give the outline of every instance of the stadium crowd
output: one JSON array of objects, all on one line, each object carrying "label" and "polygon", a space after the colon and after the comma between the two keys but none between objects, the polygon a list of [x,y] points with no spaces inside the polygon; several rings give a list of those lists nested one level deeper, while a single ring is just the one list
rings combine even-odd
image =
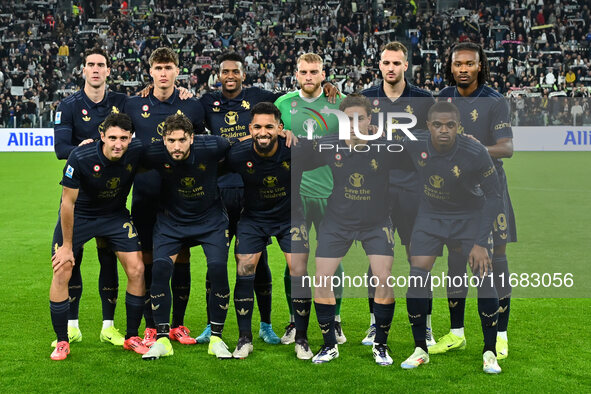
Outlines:
[{"label": "stadium crowd", "polygon": [[513,125],[586,124],[590,123],[588,99],[591,83],[591,15],[587,1],[516,0],[492,4],[471,0],[461,0],[456,8],[437,13],[433,4],[426,10],[419,10],[414,1],[397,2],[393,7],[387,2],[358,1],[354,3],[331,1],[319,5],[311,1],[286,1],[282,7],[271,6],[271,2],[221,2],[214,5],[174,0],[136,2],[128,9],[128,3],[115,1],[95,9],[89,1],[62,12],[55,0],[35,2],[31,7],[21,3],[2,3],[0,37],[0,83],[1,127],[51,127],[56,103],[83,85],[81,51],[98,43],[107,47],[113,58],[109,88],[132,95],[150,81],[148,59],[152,50],[163,45],[172,47],[179,53],[182,67],[179,82],[198,96],[219,88],[220,84],[212,67],[221,50],[233,49],[245,58],[248,76],[244,86],[257,86],[272,90],[287,91],[294,88],[294,58],[306,52],[318,52],[325,58],[327,78],[347,94],[379,84],[378,55],[381,46],[392,39],[408,43],[411,57],[408,78],[416,85],[437,94],[447,83],[444,69],[452,42],[468,40],[479,43],[484,47],[489,58],[491,73],[490,86],[512,99]]}]

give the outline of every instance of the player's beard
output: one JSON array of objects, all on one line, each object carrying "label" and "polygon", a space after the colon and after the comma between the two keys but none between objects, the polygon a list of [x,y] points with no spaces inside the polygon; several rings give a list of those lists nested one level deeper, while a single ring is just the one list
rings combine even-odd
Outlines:
[{"label": "player's beard", "polygon": [[[184,160],[188,157],[190,149],[190,147],[187,151],[177,150],[170,152],[170,156],[176,161],[180,161]],[[181,157],[178,157],[174,155],[177,154],[181,154]]]},{"label": "player's beard", "polygon": [[275,146],[277,143],[277,136],[271,137],[273,136],[269,137],[269,143],[265,145],[261,145],[258,140],[258,138],[254,138],[253,141],[256,151],[262,154],[266,154],[272,151]]},{"label": "player's beard", "polygon": [[307,94],[313,94],[317,92],[321,85],[321,83],[316,83],[318,84],[314,84],[313,87],[310,87],[310,85],[302,85],[301,90]]}]

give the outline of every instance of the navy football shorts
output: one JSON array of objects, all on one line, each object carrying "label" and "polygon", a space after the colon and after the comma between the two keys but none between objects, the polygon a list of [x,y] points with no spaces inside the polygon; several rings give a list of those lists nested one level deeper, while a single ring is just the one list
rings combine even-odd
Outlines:
[{"label": "navy football shorts", "polygon": [[[102,237],[108,242],[113,251],[128,252],[141,251],[141,246],[137,231],[127,210],[111,216],[89,217],[74,216],[73,240],[73,251],[78,254],[86,242],[95,237]],[[63,238],[60,217],[54,231],[52,246],[52,254],[55,253],[56,249],[63,244]]]},{"label": "navy football shorts", "polygon": [[197,245],[201,245],[208,261],[220,261],[227,262],[229,242],[228,231],[228,219],[225,213],[221,207],[215,207],[189,223],[183,223],[173,219],[163,212],[158,213],[155,226],[153,239],[154,249],[153,253],[154,259],[165,259],[171,256],[178,254],[183,247],[189,248]]},{"label": "navy football shorts", "polygon": [[265,223],[260,221],[256,221],[250,218],[243,216],[238,223],[237,228],[235,254],[252,254],[262,252],[267,245],[270,237],[275,236],[283,253],[292,253],[291,231],[292,227],[289,221],[278,223]]},{"label": "navy football shorts", "polygon": [[[468,256],[474,245],[479,228],[480,221],[479,218],[456,219],[446,219],[422,217],[419,215],[416,220],[411,240],[410,252],[411,256],[442,256],[443,246],[447,245],[448,249],[460,249],[463,255]],[[492,233],[488,240],[488,248],[492,256]]]},{"label": "navy football shorts", "polygon": [[324,219],[321,223],[317,238],[318,242],[316,250],[316,257],[327,258],[340,258],[345,256],[354,241],[360,241],[365,251],[366,255],[374,255],[393,256],[394,242],[393,234],[393,229],[389,219],[381,224],[371,228],[360,230],[352,230],[333,221]]}]

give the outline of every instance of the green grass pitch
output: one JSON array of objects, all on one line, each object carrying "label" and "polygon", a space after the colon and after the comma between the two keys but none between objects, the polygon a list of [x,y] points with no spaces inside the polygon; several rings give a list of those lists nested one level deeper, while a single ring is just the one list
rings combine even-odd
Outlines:
[{"label": "green grass pitch", "polygon": [[[466,322],[467,350],[431,357],[431,363],[413,371],[402,370],[398,365],[414,350],[402,291],[397,292],[398,301],[389,341],[395,364],[390,367],[378,367],[373,361],[370,348],[359,344],[369,323],[367,301],[362,298],[344,299],[342,312],[343,326],[348,342],[340,347],[341,357],[326,366],[296,360],[292,346],[264,344],[258,337],[254,339],[255,352],[246,360],[215,360],[203,345],[189,347],[176,344],[174,357],[151,362],[142,361],[138,355],[100,342],[98,338],[101,324],[100,303],[97,288],[98,265],[93,241],[88,244],[82,269],[85,288],[80,309],[80,323],[84,341],[72,345],[72,353],[64,363],[49,360],[50,343],[54,338],[48,306],[48,291],[51,278],[50,243],[57,216],[60,188],[58,183],[63,165],[50,153],[0,153],[1,194],[0,231],[2,325],[0,363],[0,392],[183,392],[209,391],[224,392],[247,391],[299,392],[319,391],[467,391],[512,392],[520,391],[575,392],[588,391],[591,386],[588,350],[591,302],[588,267],[591,245],[589,234],[591,185],[589,174],[590,152],[518,152],[506,164],[510,189],[516,212],[520,243],[509,245],[508,252],[511,271],[519,273],[573,272],[575,285],[572,289],[515,289],[509,328],[510,353],[508,359],[500,362],[504,372],[498,376],[487,376],[482,371],[481,359],[482,337],[474,298],[467,301]],[[185,323],[197,335],[204,326],[204,261],[200,249],[195,247],[192,268],[192,292]],[[274,284],[273,319],[275,330],[280,336],[288,318],[283,288],[283,260],[275,243],[270,249]],[[446,334],[449,322],[446,299],[435,299],[433,322],[436,336]],[[237,341],[237,326],[234,310],[230,307],[224,337],[232,351]],[[313,315],[310,327],[310,341],[314,351],[321,344],[321,336]],[[122,301],[116,314],[116,326],[123,331],[125,327],[124,306]],[[394,272],[409,273],[405,259],[396,258]],[[228,265],[231,288],[236,276],[232,257]],[[120,300],[124,299],[125,277],[121,269]],[[403,256],[403,250],[397,245],[396,256]],[[259,327],[256,311],[252,327]],[[445,265],[441,258],[436,267]]]}]

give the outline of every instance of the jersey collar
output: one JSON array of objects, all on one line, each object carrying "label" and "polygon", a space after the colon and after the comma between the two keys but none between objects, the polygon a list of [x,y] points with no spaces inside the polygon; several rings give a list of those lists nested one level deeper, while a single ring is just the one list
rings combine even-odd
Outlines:
[{"label": "jersey collar", "polygon": [[233,98],[228,98],[225,96],[223,94],[221,90],[219,91],[220,101],[223,103],[227,103],[233,101],[240,101],[244,100],[246,92],[246,88],[243,87],[240,93],[240,94]]},{"label": "jersey collar", "polygon": [[438,152],[434,147],[431,140],[431,139],[430,135],[427,142],[428,144],[428,152],[431,157],[439,157],[447,159],[447,160],[451,161],[458,149],[459,144],[458,143],[458,136],[456,136],[456,141],[455,139],[454,145],[451,150],[447,151],[448,152],[442,153]]},{"label": "jersey collar", "polygon": [[86,94],[83,89],[80,90],[83,100],[85,103],[89,108],[93,108],[101,106],[108,106],[108,100],[109,90],[105,88],[105,93],[103,98],[100,102],[96,103],[91,100]]},{"label": "jersey collar", "polygon": [[172,95],[167,99],[163,101],[161,101],[154,96],[153,91],[152,91],[148,97],[152,105],[157,105],[161,103],[166,103],[172,105],[174,104],[178,96],[178,90],[179,89],[175,88]]},{"label": "jersey collar", "polygon": [[458,92],[457,84],[454,88],[454,98],[463,98],[467,100],[471,103],[473,103],[483,92],[486,85],[484,84],[480,84],[474,92],[468,96],[464,97]]},{"label": "jersey collar", "polygon": [[314,102],[321,97],[324,96],[324,92],[325,91],[321,90],[321,94],[316,97],[312,98],[307,98],[302,95],[301,88],[298,92],[299,97],[304,101],[310,103]]}]

